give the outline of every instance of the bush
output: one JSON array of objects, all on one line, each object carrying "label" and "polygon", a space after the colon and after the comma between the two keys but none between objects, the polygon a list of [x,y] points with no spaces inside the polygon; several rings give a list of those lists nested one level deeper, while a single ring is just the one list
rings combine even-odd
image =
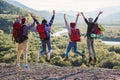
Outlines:
[{"label": "bush", "polygon": [[106,68],[110,68],[111,70],[114,66],[114,63],[112,61],[108,60],[103,62],[102,63],[101,67]]},{"label": "bush", "polygon": [[120,65],[119,61],[110,60],[106,60],[101,63],[101,67],[104,68],[117,69],[115,68],[120,69],[120,67],[117,66],[120,66]]},{"label": "bush", "polygon": [[76,66],[81,66],[83,62],[81,59],[77,59],[71,63],[73,64],[71,65]]},{"label": "bush", "polygon": [[113,46],[108,49],[110,52],[114,51],[119,54],[120,54],[120,47],[117,47]]},{"label": "bush", "polygon": [[2,30],[0,30],[0,35],[3,35],[4,33],[4,31]]}]

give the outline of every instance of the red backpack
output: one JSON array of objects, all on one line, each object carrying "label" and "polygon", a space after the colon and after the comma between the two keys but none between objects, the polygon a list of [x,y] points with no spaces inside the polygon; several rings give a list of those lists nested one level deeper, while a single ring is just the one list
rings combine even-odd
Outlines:
[{"label": "red backpack", "polygon": [[102,33],[105,29],[99,24],[95,24],[91,32],[90,36],[93,38],[97,39],[102,38],[103,34]]},{"label": "red backpack", "polygon": [[19,22],[15,21],[13,24],[13,37],[15,42],[20,43],[21,42],[19,38],[20,38],[23,33],[22,23],[21,25]]},{"label": "red backpack", "polygon": [[80,30],[77,28],[72,28],[71,30],[70,39],[72,42],[76,42],[82,40],[80,38],[81,34],[80,36]]},{"label": "red backpack", "polygon": [[98,26],[99,26],[99,24],[95,24],[95,26],[96,30],[95,30],[94,34],[101,34],[102,31],[101,30]]},{"label": "red backpack", "polygon": [[16,38],[20,36],[21,32],[21,24],[20,23],[15,21],[13,24],[13,37]]},{"label": "red backpack", "polygon": [[48,39],[47,33],[46,33],[45,29],[44,24],[40,24],[37,26],[37,30],[39,33],[40,38],[46,40],[44,39]]}]

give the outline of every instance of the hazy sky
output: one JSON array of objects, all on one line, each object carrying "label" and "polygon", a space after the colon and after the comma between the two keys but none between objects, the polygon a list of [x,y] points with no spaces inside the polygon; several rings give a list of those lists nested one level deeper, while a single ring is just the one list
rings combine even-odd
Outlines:
[{"label": "hazy sky", "polygon": [[78,11],[82,11],[86,12],[91,11],[105,7],[114,6],[120,6],[120,0],[15,0],[33,9],[40,10],[48,10],[50,11],[54,9],[57,11],[61,11],[65,10],[66,11],[71,10]]}]

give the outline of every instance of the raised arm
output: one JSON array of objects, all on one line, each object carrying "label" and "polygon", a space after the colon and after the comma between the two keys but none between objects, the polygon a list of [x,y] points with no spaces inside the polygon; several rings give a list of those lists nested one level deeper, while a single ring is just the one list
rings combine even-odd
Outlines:
[{"label": "raised arm", "polygon": [[36,23],[38,26],[39,23],[35,16],[32,14],[30,14],[33,19]]},{"label": "raised arm", "polygon": [[104,12],[100,11],[94,21],[94,23],[96,23],[99,17],[99,16]]},{"label": "raised arm", "polygon": [[19,16],[18,19],[20,23],[22,19],[22,16]]},{"label": "raised arm", "polygon": [[88,21],[84,15],[84,13],[82,11],[81,14],[85,22],[88,24]]},{"label": "raised arm", "polygon": [[25,27],[26,31],[30,29],[35,26],[35,21],[36,23],[35,19],[36,21],[35,17],[36,16],[34,16],[31,14],[30,14],[33,19],[34,20],[32,24],[28,25],[25,25],[28,27]]},{"label": "raised arm", "polygon": [[76,27],[78,19],[79,15],[80,16],[79,12],[76,17],[75,26]]},{"label": "raised arm", "polygon": [[53,10],[53,15],[48,25],[51,26],[54,20],[55,14],[55,10]]},{"label": "raised arm", "polygon": [[82,17],[85,19],[87,18],[85,17],[83,12],[81,12]]},{"label": "raised arm", "polygon": [[66,19],[66,14],[64,14],[64,19],[66,27],[66,28],[70,28],[69,27],[68,23]]}]

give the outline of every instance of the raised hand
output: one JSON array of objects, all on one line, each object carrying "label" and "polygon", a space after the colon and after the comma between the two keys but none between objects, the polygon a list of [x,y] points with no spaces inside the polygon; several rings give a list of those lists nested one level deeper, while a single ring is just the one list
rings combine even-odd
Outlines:
[{"label": "raised hand", "polygon": [[81,15],[83,15],[83,12],[81,12]]},{"label": "raised hand", "polygon": [[82,12],[80,12],[84,19],[85,19],[84,13]]},{"label": "raised hand", "polygon": [[80,15],[80,13],[78,13],[77,16],[78,18]]},{"label": "raised hand", "polygon": [[55,15],[55,10],[53,10],[53,15]]},{"label": "raised hand", "polygon": [[100,11],[99,14],[102,14],[103,12],[104,11]]},{"label": "raised hand", "polygon": [[35,17],[32,13],[30,14],[32,18],[36,18]]},{"label": "raised hand", "polygon": [[64,14],[64,19],[66,19],[66,14]]},{"label": "raised hand", "polygon": [[19,16],[18,19],[21,20],[22,18],[22,16]]}]

